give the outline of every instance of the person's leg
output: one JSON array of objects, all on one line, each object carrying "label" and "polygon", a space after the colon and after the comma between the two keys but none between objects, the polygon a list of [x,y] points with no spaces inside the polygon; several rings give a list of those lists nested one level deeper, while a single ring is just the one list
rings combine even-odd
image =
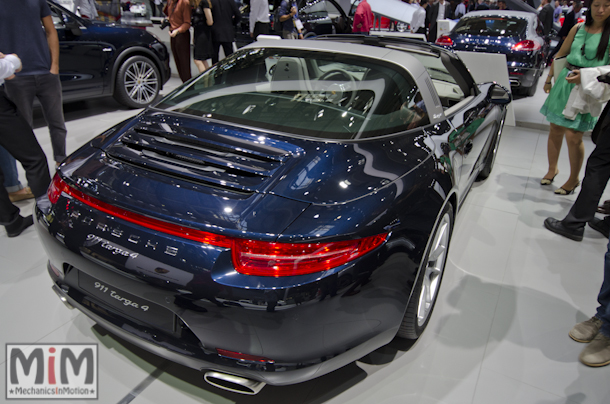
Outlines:
[{"label": "person's leg", "polygon": [[605,255],[604,266],[604,279],[598,297],[598,301],[600,305],[597,309],[596,315],[592,320],[596,318],[602,321],[599,331],[593,339],[583,350],[579,356],[579,359],[584,365],[596,367],[603,366],[610,364],[610,241],[608,245],[608,250]]},{"label": "person's leg", "polygon": [[223,42],[222,45],[225,56],[226,57],[227,57],[233,53],[233,46],[232,42]]},{"label": "person's leg", "polygon": [[20,181],[19,181],[17,168],[16,161],[8,151],[2,147],[0,147],[0,169],[4,172],[4,177],[3,184],[6,189],[6,191],[10,193],[17,192],[24,188]]},{"label": "person's leg", "polygon": [[62,90],[59,75],[49,74],[40,75],[36,76],[37,84],[37,91],[36,95],[41,105],[43,113],[48,125],[52,145],[54,162],[59,163],[66,158],[66,138],[67,132],[64,120],[62,101]]},{"label": "person's leg", "polygon": [[190,34],[188,30],[187,32],[176,35],[173,39],[173,43],[172,50],[179,75],[183,83],[187,81],[191,78],[190,63]]},{"label": "person's leg", "polygon": [[213,51],[212,56],[212,64],[215,64],[219,61],[219,57],[220,43],[214,40],[213,39],[212,46]]},{"label": "person's leg", "polygon": [[582,188],[577,198],[566,217],[562,221],[563,225],[569,228],[584,228],[585,223],[589,222],[593,219],[601,197],[610,178],[610,133],[605,132],[599,136],[597,145],[587,160],[585,174],[582,184]]},{"label": "person's leg", "polygon": [[5,81],[4,88],[5,86],[6,95],[16,106],[19,112],[29,125],[31,128],[33,125],[33,103],[37,93],[35,76],[16,76],[15,78]]},{"label": "person's leg", "polygon": [[[50,183],[50,177],[45,155],[37,141],[32,129],[18,112],[16,107],[6,96],[4,91],[0,88],[0,134],[0,144],[21,163],[26,171],[26,176],[36,197],[44,195]],[[0,224],[4,225],[8,236],[15,237],[28,227],[32,225],[33,221],[31,216],[24,218],[19,215],[19,208],[11,203],[9,196],[4,187],[0,187]],[[0,181],[4,181],[4,176],[0,168]]]},{"label": "person's leg", "polygon": [[573,190],[580,182],[579,177],[580,172],[584,159],[585,150],[584,149],[584,145],[582,140],[583,136],[583,132],[578,132],[570,129],[566,129],[565,136],[568,148],[570,167],[570,175],[567,181],[560,187],[567,191]]},{"label": "person's leg", "polygon": [[201,73],[208,69],[209,67],[207,60],[199,60],[195,59],[194,62],[194,63],[198,69],[199,73]]},{"label": "person's leg", "polygon": [[558,172],[557,164],[563,140],[564,135],[566,128],[550,123],[550,129],[547,143],[548,169],[547,173],[544,175],[543,179],[552,180]]}]

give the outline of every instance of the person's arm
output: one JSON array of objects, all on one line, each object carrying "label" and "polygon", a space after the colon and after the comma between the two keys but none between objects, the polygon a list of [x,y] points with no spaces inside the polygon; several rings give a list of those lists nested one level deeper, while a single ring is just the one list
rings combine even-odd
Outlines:
[{"label": "person's arm", "polygon": [[[555,59],[560,57],[567,56],[570,52],[571,46],[577,31],[578,31],[579,25],[575,25],[570,31],[559,51],[555,54]],[[554,75],[554,60],[551,65],[550,71],[545,81],[544,88],[545,93],[549,93],[552,86],[552,78]]]},{"label": "person's arm", "polygon": [[257,21],[257,17],[260,13],[260,6],[261,2],[257,0],[251,0],[250,4],[249,25],[250,36],[252,37],[254,31],[255,25]]},{"label": "person's arm", "polygon": [[54,26],[51,14],[41,19],[46,35],[48,46],[50,51],[51,59],[51,65],[50,72],[53,74],[59,74],[59,42],[57,32]]},{"label": "person's arm", "polygon": [[4,55],[3,53],[0,53],[0,80],[7,79],[11,80],[14,76],[14,73],[21,70],[21,62],[17,55],[15,54]]},{"label": "person's arm", "polygon": [[[212,26],[213,24],[213,17],[210,8],[204,8],[204,14],[206,18],[206,22],[208,26]],[[206,0],[201,0],[204,1],[208,1]]]},{"label": "person's arm", "polygon": [[241,13],[235,1],[231,0],[230,0],[231,8],[232,6],[233,16],[233,24],[236,25],[240,22],[242,17],[241,14]]}]

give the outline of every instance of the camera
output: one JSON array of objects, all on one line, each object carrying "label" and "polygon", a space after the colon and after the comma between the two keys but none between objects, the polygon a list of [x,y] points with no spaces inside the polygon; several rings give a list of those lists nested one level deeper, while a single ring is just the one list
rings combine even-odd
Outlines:
[{"label": "camera", "polygon": [[161,31],[162,30],[169,26],[170,24],[169,20],[167,18],[163,20],[160,26]]}]

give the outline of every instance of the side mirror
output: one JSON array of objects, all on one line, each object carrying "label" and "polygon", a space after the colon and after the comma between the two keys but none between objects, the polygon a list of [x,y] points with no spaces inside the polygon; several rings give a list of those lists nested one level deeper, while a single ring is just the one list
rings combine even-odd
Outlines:
[{"label": "side mirror", "polygon": [[509,104],[512,100],[512,96],[510,91],[504,87],[496,83],[494,83],[489,89],[487,95],[487,99],[493,104],[500,105],[504,105]]}]

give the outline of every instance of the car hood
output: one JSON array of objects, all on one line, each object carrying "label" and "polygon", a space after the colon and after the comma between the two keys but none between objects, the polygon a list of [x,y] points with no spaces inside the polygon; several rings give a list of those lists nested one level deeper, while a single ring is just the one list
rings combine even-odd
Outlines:
[{"label": "car hood", "polygon": [[101,135],[90,143],[96,149],[87,148],[71,157],[62,168],[62,173],[81,188],[107,202],[151,216],[197,223],[212,223],[220,228],[242,231],[254,228],[265,228],[267,232],[278,234],[311,204],[338,204],[345,203],[375,192],[404,176],[430,156],[433,148],[423,135],[359,142],[327,142],[275,134],[149,110],[114,133]]}]

